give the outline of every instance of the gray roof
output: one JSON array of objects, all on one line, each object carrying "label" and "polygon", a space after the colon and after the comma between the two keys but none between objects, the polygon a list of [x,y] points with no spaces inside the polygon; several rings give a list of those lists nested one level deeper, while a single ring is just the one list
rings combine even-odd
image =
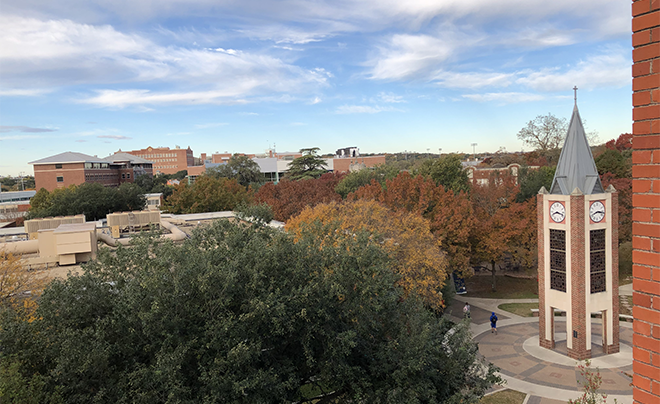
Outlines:
[{"label": "gray roof", "polygon": [[93,156],[87,155],[82,153],[72,152],[69,151],[52,156],[48,157],[38,160],[27,163],[30,164],[39,164],[70,163],[74,163],[97,162],[95,163],[107,162],[100,158]]},{"label": "gray roof", "polygon": [[598,174],[595,162],[589,146],[576,103],[574,108],[572,117],[569,126],[564,145],[562,149],[551,188],[549,194],[558,194],[569,195],[577,188],[584,194],[605,193]]},{"label": "gray roof", "polygon": [[133,164],[153,164],[153,162],[145,159],[141,157],[122,152],[118,152],[103,159],[104,161],[114,163],[125,162],[127,161]]}]

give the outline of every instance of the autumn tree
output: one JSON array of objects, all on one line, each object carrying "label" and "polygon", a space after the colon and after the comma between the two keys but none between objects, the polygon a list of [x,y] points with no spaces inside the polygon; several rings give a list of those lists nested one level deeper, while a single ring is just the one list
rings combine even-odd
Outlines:
[{"label": "autumn tree", "polygon": [[488,184],[474,185],[471,195],[476,220],[476,224],[471,235],[473,262],[476,264],[484,261],[490,263],[490,268],[492,275],[492,290],[496,291],[496,265],[507,255],[519,261],[521,265],[530,266],[533,260],[536,246],[536,207],[535,199],[531,199],[526,202],[516,203],[515,198],[519,191],[515,178],[507,173],[503,174],[495,172],[489,179]]},{"label": "autumn tree", "polygon": [[434,182],[431,178],[419,176],[413,177],[408,172],[402,172],[396,177],[385,182],[384,187],[374,181],[369,186],[364,186],[348,196],[349,200],[365,199],[378,201],[394,211],[404,211],[418,214],[427,219],[430,225],[430,229],[439,241],[441,249],[446,253],[449,266],[452,270],[464,275],[468,273],[471,252],[470,235],[475,222],[471,204],[466,193],[462,192],[455,193]]},{"label": "autumn tree", "polygon": [[254,193],[238,183],[235,179],[219,178],[215,178],[210,176],[202,175],[197,178],[195,182],[191,185],[184,183],[179,184],[166,203],[165,207],[169,212],[176,213],[197,213],[223,211],[232,210],[241,204],[247,203],[251,202]]},{"label": "autumn tree", "polygon": [[24,315],[31,317],[36,307],[34,297],[39,295],[45,284],[44,278],[39,276],[36,271],[28,271],[21,262],[21,257],[7,252],[0,249],[0,308],[21,308],[25,310]]},{"label": "autumn tree", "polygon": [[545,166],[534,169],[524,166],[519,172],[518,178],[519,186],[519,192],[516,197],[516,202],[523,202],[535,198],[541,188],[544,187],[549,190],[551,187],[556,167]]},{"label": "autumn tree", "polygon": [[320,148],[316,147],[311,148],[301,149],[302,156],[295,159],[290,163],[285,176],[292,181],[307,179],[315,179],[320,177],[327,172],[326,163],[324,159],[317,155]]},{"label": "autumn tree", "polygon": [[270,183],[265,184],[255,193],[255,201],[258,203],[265,203],[271,206],[275,220],[286,222],[291,217],[300,214],[305,207],[312,207],[320,203],[325,203],[341,200],[341,196],[335,191],[335,187],[343,178],[345,174],[339,174],[327,173],[317,179],[300,180],[300,181],[283,180],[276,184]]},{"label": "autumn tree", "polygon": [[429,177],[434,180],[436,184],[441,185],[447,190],[451,190],[457,193],[462,191],[467,192],[470,188],[470,183],[468,175],[462,165],[461,156],[454,154],[448,154],[439,159],[430,159],[424,160],[419,168],[415,171],[415,175],[420,175]]},{"label": "autumn tree", "polygon": [[286,225],[286,230],[294,235],[295,241],[311,237],[318,240],[317,244],[321,246],[329,245],[334,246],[338,244],[340,239],[353,238],[362,231],[369,234],[369,242],[382,247],[392,256],[396,271],[400,276],[399,283],[407,293],[419,295],[428,306],[434,309],[441,309],[444,305],[441,291],[446,278],[446,260],[430,230],[428,222],[419,215],[403,211],[394,212],[377,202],[364,200],[338,203],[320,204],[312,208],[307,208],[299,215],[289,220]]}]

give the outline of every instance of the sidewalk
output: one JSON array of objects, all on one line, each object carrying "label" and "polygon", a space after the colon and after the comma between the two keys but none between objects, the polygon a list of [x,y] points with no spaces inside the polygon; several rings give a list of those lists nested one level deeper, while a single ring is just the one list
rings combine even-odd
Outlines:
[{"label": "sidewalk", "polygon": [[[560,353],[562,348],[561,332],[565,330],[565,318],[556,317],[557,348],[553,351],[538,347],[538,317],[523,317],[498,309],[502,303],[534,303],[539,299],[492,299],[467,297],[458,295],[447,309],[446,316],[455,321],[462,319],[462,308],[466,301],[470,303],[472,316],[470,329],[482,355],[501,369],[499,374],[506,383],[504,387],[528,394],[526,404],[547,404],[563,402],[580,397],[581,390],[577,382],[579,375],[577,368],[577,362]],[[633,403],[631,381],[624,373],[632,374],[632,324],[620,322],[620,331],[621,353],[598,357],[600,348],[598,338],[592,339],[592,350],[594,357],[592,368],[599,367],[603,383],[600,391],[607,394],[610,401],[616,400],[620,403]],[[488,318],[491,312],[495,312],[499,318],[497,335],[491,333]],[[600,320],[592,319],[593,332],[595,336],[600,335]],[[565,337],[562,345],[565,347]]]}]

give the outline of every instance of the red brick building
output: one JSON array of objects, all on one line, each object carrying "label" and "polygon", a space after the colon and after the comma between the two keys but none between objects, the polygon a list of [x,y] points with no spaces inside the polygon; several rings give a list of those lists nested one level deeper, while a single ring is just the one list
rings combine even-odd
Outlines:
[{"label": "red brick building", "polygon": [[165,174],[174,174],[182,170],[187,170],[189,166],[194,166],[194,161],[193,152],[190,148],[184,149],[179,148],[171,149],[169,147],[155,148],[150,146],[145,149],[126,151],[124,152],[153,162],[153,173],[156,174],[160,173]]},{"label": "red brick building", "polygon": [[125,182],[133,182],[136,176],[144,174],[153,175],[151,162],[138,157],[128,155],[124,153],[120,153],[104,158],[73,152],[66,152],[31,162],[34,168],[35,185],[36,189],[44,188],[49,191],[83,183],[99,183],[105,186],[118,186]]},{"label": "red brick building", "polygon": [[633,398],[636,403],[660,403],[660,87],[660,0],[637,0],[632,3],[632,26],[633,64],[632,68],[633,134],[633,320]]}]

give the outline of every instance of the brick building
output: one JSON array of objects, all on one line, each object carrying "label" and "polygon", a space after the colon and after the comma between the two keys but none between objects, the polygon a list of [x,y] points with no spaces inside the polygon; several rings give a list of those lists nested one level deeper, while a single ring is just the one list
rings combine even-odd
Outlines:
[{"label": "brick building", "polygon": [[660,402],[660,87],[660,0],[634,0],[632,4],[632,26],[633,64],[632,68],[633,136],[633,328],[633,398],[635,402],[648,404]]},{"label": "brick building", "polygon": [[182,170],[187,170],[189,166],[194,166],[194,161],[193,152],[190,148],[184,149],[179,148],[171,149],[168,147],[154,148],[150,146],[144,149],[127,151],[122,152],[127,153],[153,162],[153,173],[156,174],[160,173],[165,174],[174,174]]},{"label": "brick building", "polygon": [[151,162],[141,158],[120,153],[104,158],[97,157],[75,152],[65,152],[28,163],[33,165],[36,190],[43,188],[49,191],[83,183],[99,183],[105,186],[118,186],[125,182],[133,182],[136,176],[144,174],[153,175]]}]

